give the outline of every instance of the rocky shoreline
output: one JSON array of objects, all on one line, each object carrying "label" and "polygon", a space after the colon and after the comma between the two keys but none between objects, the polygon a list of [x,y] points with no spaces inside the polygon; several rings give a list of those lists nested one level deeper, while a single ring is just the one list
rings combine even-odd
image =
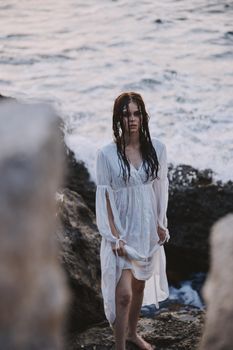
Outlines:
[{"label": "rocky shoreline", "polygon": [[[61,250],[60,259],[66,271],[73,296],[68,318],[66,334],[67,344],[67,349],[111,349],[113,342],[112,332],[105,321],[100,290],[100,274],[99,253],[100,239],[95,220],[95,185],[92,181],[84,164],[75,160],[74,153],[65,146],[67,161],[67,172],[63,187],[60,191],[60,200],[58,200],[58,214],[61,219],[61,227],[58,234]],[[233,210],[233,183],[229,181],[228,183],[214,182],[212,170],[199,171],[190,166],[182,165],[175,167],[169,165],[169,178],[170,182],[168,215],[169,227],[171,238],[165,248],[167,257],[167,272],[170,283],[177,285],[184,279],[188,279],[193,272],[208,272],[209,266],[209,237],[211,226],[221,217]],[[162,308],[160,313],[149,319],[145,318],[140,318],[139,327],[147,340],[157,345],[157,349],[196,349],[201,336],[205,314],[205,311],[182,305],[177,305],[174,311],[174,305],[169,305],[164,309]],[[128,349],[134,349],[135,347],[128,345]]]},{"label": "rocky shoreline", "polygon": [[[184,307],[179,310],[163,310],[154,318],[139,318],[138,330],[140,334],[152,345],[156,346],[156,350],[193,350],[198,348],[202,334],[204,319],[204,312],[200,310]],[[102,322],[78,334],[75,334],[71,337],[67,346],[67,350],[72,349],[79,350],[83,349],[88,350],[109,350],[114,348],[114,340],[111,328],[110,328],[106,322]],[[127,350],[137,350],[138,348],[131,343],[127,341]]]},{"label": "rocky shoreline", "polygon": [[[66,147],[63,136],[57,129],[63,130],[63,122],[50,110],[50,117],[56,119],[56,125],[51,123],[45,113],[43,123],[39,124],[41,130],[50,131],[38,133],[41,142],[33,150],[21,141],[28,129],[18,127],[18,118],[28,118],[23,125],[31,125],[31,130],[36,130],[37,126],[31,118],[32,112],[44,113],[39,105],[26,106],[14,103],[2,109],[3,118],[11,120],[15,135],[7,125],[7,132],[2,131],[2,139],[8,147],[3,147],[2,160],[2,218],[1,227],[4,234],[2,249],[5,257],[2,264],[7,272],[1,275],[1,287],[4,292],[1,306],[7,310],[0,315],[5,327],[13,322],[12,332],[2,332],[1,337],[6,349],[26,349],[26,343],[30,349],[40,349],[43,342],[43,349],[60,348],[69,350],[86,349],[111,349],[114,343],[112,332],[104,316],[102,299],[100,289],[100,261],[99,257],[100,239],[95,220],[95,185],[91,180],[84,163],[76,161],[73,152]],[[212,170],[199,171],[187,165],[174,166],[169,165],[169,196],[168,219],[171,238],[165,248],[167,257],[167,273],[170,284],[178,287],[182,280],[190,278],[194,272],[209,273],[203,292],[208,305],[207,311],[180,304],[170,299],[160,304],[159,310],[143,306],[139,322],[139,332],[158,349],[164,350],[175,349],[232,349],[232,322],[233,318],[232,297],[233,215],[224,216],[233,211],[233,183],[214,182]],[[35,138],[24,137],[35,146]],[[13,289],[17,298],[9,299]],[[128,344],[126,349],[136,349],[132,344]],[[15,157],[8,152],[10,145]],[[19,267],[16,277],[15,263]],[[204,337],[202,337],[204,321],[205,325]],[[55,187],[57,203],[54,202]],[[15,276],[11,281],[6,277]],[[54,230],[58,246],[54,240]],[[6,99],[0,95],[0,101]],[[22,264],[18,264],[20,255]],[[20,216],[22,224],[18,224]],[[201,284],[197,279],[194,283]],[[22,150],[26,156],[22,157]]]}]

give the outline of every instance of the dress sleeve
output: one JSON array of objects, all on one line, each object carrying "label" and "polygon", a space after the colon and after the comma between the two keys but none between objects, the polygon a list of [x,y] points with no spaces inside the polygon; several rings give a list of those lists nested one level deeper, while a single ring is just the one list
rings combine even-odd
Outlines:
[{"label": "dress sleeve", "polygon": [[113,215],[114,224],[119,234],[119,237],[123,239],[124,234],[119,217],[115,202],[113,190],[111,184],[111,170],[110,165],[107,159],[102,150],[98,150],[96,164],[96,179],[97,183],[96,196],[96,221],[98,229],[101,235],[107,240],[111,242],[116,243],[118,239],[112,234],[111,230],[108,216],[106,194],[107,194],[110,204]]},{"label": "dress sleeve", "polygon": [[164,145],[159,161],[160,167],[158,173],[158,178],[154,179],[153,186],[157,200],[157,208],[158,222],[158,226],[159,226],[167,231],[167,236],[169,236],[168,230],[167,228],[168,224],[167,217],[168,195],[168,186],[169,188],[168,176],[167,157],[166,146]]}]

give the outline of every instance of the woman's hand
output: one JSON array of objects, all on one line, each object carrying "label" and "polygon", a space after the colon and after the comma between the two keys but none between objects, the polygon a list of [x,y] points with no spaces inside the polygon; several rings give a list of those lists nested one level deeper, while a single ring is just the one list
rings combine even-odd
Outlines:
[{"label": "woman's hand", "polygon": [[158,226],[157,230],[159,238],[158,244],[163,245],[165,243],[166,235],[166,230],[162,228],[159,226]]},{"label": "woman's hand", "polygon": [[116,249],[116,244],[114,243],[112,243],[112,250],[115,255],[116,255],[116,251],[117,253],[117,255],[120,256],[125,256],[126,254],[125,248],[124,247],[125,243],[124,242],[120,240],[119,243],[119,247],[120,248]]}]

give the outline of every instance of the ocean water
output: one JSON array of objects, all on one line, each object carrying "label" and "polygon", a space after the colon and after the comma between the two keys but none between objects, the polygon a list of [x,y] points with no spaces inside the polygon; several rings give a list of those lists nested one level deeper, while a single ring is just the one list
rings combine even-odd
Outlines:
[{"label": "ocean water", "polygon": [[225,181],[233,178],[233,2],[229,0],[136,0],[132,1],[120,0],[116,1],[104,0],[50,0],[46,1],[30,0],[6,0],[0,2],[0,93],[24,99],[30,98],[49,101],[53,103],[62,115],[66,123],[66,142],[75,152],[77,158],[85,161],[93,178],[95,178],[95,156],[97,148],[110,141],[112,137],[111,124],[113,101],[120,92],[132,90],[141,93],[144,98],[150,117],[150,126],[151,134],[167,144],[168,160],[174,164],[189,164],[200,169],[211,168],[215,171],[215,178]]},{"label": "ocean water", "polygon": [[190,280],[185,280],[180,282],[180,286],[176,286],[176,287],[171,285],[169,288],[169,300],[172,301],[179,302],[177,303],[193,306],[202,310],[205,306],[203,298],[203,285],[207,274],[199,272],[201,273],[196,273],[191,276],[190,275]]}]

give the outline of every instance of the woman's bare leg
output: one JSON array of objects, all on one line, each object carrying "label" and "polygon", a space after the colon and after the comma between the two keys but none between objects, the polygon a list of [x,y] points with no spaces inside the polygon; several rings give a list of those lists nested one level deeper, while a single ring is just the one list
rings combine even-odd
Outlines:
[{"label": "woman's bare leg", "polygon": [[141,281],[136,279],[132,276],[132,299],[130,307],[129,318],[129,326],[128,331],[129,335],[137,334],[136,333],[136,329],[140,312],[142,304],[143,298],[144,289],[145,285],[145,281]]},{"label": "woman's bare leg", "polygon": [[148,350],[152,349],[151,345],[144,340],[138,335],[136,330],[139,316],[142,304],[143,298],[144,289],[145,285],[145,281],[141,281],[136,279],[132,276],[132,299],[130,307],[129,315],[128,328],[128,332],[127,339],[131,341],[136,344],[139,348],[144,349],[148,349]]},{"label": "woman's bare leg", "polygon": [[116,288],[116,319],[114,324],[115,346],[115,350],[125,350],[126,334],[128,321],[129,311],[131,301],[132,297],[132,285],[131,287],[132,274],[131,270],[127,269],[122,271],[122,274]]}]

